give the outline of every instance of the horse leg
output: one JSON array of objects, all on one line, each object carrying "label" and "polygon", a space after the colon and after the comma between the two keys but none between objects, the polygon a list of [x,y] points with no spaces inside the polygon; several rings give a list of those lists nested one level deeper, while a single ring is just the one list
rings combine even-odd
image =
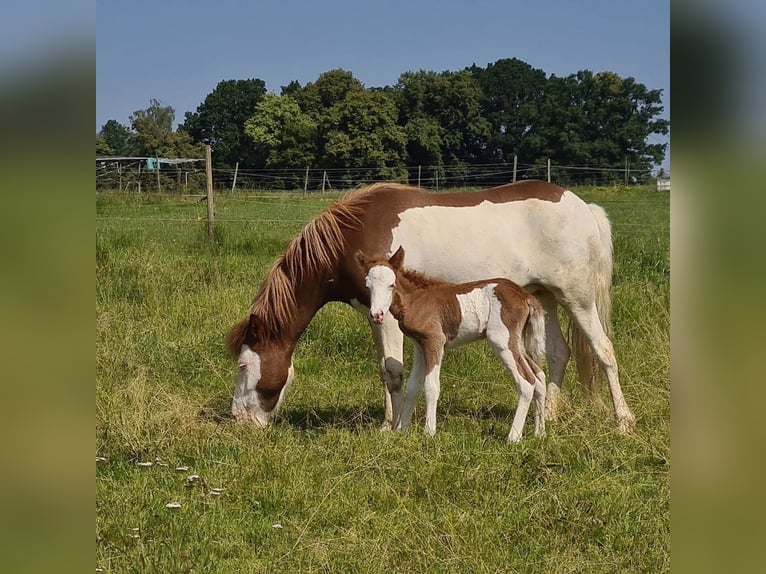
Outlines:
[{"label": "horse leg", "polygon": [[606,375],[609,385],[619,430],[623,432],[628,432],[634,427],[635,417],[629,408],[624,398],[619,381],[618,370],[616,359],[612,342],[606,334],[601,324],[595,304],[587,308],[575,307],[571,308],[572,316],[583,333],[591,347],[596,358]]},{"label": "horse leg", "polygon": [[387,313],[382,324],[378,325],[370,322],[377,352],[379,376],[384,387],[385,415],[382,429],[387,430],[395,427],[395,422],[399,417],[402,404],[403,366],[403,335],[396,320],[391,314]]},{"label": "horse leg", "polygon": [[558,404],[565,371],[570,355],[570,349],[562,332],[557,313],[558,304],[554,296],[547,292],[535,293],[544,308],[545,314],[546,346],[546,355],[549,373],[549,379],[545,401],[545,419],[549,421],[555,421],[558,414]]},{"label": "horse leg", "polygon": [[406,396],[402,408],[399,420],[395,422],[394,428],[404,430],[409,429],[413,412],[417,398],[423,386],[425,371],[425,364],[422,349],[418,343],[414,341],[413,348],[413,360],[410,375],[407,383]]}]

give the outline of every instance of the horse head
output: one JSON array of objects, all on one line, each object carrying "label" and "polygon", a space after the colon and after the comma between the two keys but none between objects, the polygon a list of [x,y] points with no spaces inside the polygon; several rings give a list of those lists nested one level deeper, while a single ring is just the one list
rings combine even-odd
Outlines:
[{"label": "horse head", "polygon": [[234,326],[227,337],[227,345],[231,353],[238,357],[238,374],[231,409],[232,415],[237,422],[250,422],[261,428],[267,427],[276,417],[286,391],[295,376],[292,361],[292,347],[280,338],[270,337],[255,324],[255,317],[251,317]]}]

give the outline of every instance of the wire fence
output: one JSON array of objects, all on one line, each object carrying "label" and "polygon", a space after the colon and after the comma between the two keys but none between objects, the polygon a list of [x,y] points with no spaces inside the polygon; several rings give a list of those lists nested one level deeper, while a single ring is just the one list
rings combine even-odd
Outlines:
[{"label": "wire fence", "polygon": [[[300,190],[306,192],[329,191],[342,191],[381,181],[395,181],[437,190],[458,187],[490,187],[524,179],[539,179],[548,180],[563,186],[654,183],[656,175],[652,170],[608,167],[582,165],[518,164],[480,164],[453,166],[413,166],[397,168],[330,168],[268,169],[213,168],[213,188],[219,191],[247,190],[290,191]],[[206,184],[204,164],[165,165],[158,162],[148,167],[145,160],[96,160],[96,189],[159,193],[166,192],[192,194],[205,193]]]}]

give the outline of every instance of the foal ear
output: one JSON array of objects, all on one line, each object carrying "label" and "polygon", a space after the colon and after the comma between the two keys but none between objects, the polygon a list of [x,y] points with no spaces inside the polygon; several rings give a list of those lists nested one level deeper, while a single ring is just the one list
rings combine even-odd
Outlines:
[{"label": "foal ear", "polygon": [[368,258],[361,250],[357,250],[355,254],[355,258],[357,262],[363,269],[367,268],[370,262]]},{"label": "foal ear", "polygon": [[405,252],[403,246],[400,246],[397,250],[391,257],[388,262],[395,270],[401,267],[403,263]]}]

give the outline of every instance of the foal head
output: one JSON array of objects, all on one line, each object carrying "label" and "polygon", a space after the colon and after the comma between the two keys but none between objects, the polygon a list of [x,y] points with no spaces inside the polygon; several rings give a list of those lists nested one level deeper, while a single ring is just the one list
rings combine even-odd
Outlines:
[{"label": "foal head", "polygon": [[372,260],[359,250],[356,254],[357,261],[365,272],[365,283],[370,292],[370,320],[376,324],[382,324],[385,316],[392,304],[396,285],[396,275],[403,262],[404,256],[404,249],[400,246],[396,252],[387,260]]}]

